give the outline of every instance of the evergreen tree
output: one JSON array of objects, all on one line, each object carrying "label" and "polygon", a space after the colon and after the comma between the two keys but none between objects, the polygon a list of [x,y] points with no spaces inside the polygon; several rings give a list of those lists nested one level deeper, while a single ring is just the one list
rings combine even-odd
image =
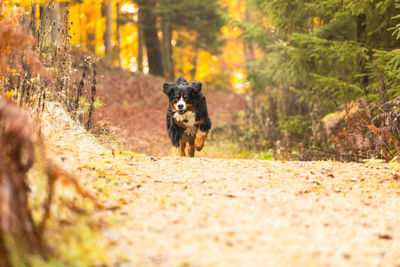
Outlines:
[{"label": "evergreen tree", "polygon": [[[285,135],[290,135],[290,141],[301,142],[305,145],[309,144],[312,134],[311,128],[313,111],[317,112],[319,118],[337,110],[338,106],[361,97],[369,103],[381,103],[398,95],[399,81],[399,53],[397,48],[400,44],[388,29],[394,27],[396,23],[393,19],[397,11],[395,7],[396,0],[373,1],[337,0],[295,0],[291,1],[271,0],[250,0],[254,14],[254,23],[238,22],[243,29],[246,40],[257,44],[259,49],[263,51],[264,57],[249,64],[250,68],[248,77],[254,95],[265,95],[269,101],[265,101],[260,105],[269,106],[274,102],[278,110],[269,112],[271,125],[279,130],[277,136],[269,137],[270,141],[283,140]],[[278,120],[273,120],[273,116],[278,116]]]}]

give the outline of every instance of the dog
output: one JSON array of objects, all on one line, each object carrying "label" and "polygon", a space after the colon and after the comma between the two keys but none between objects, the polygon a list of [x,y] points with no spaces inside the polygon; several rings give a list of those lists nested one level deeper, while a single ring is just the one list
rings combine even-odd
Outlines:
[{"label": "dog", "polygon": [[169,98],[169,104],[166,113],[166,125],[168,134],[173,146],[178,147],[180,152],[180,156],[186,156],[185,149],[188,144],[188,151],[187,155],[194,158],[195,150],[199,151],[203,149],[206,138],[211,127],[211,121],[208,114],[206,103],[206,99],[201,92],[202,86],[202,82],[188,82],[184,77],[178,77],[174,83],[163,83],[163,91]]}]

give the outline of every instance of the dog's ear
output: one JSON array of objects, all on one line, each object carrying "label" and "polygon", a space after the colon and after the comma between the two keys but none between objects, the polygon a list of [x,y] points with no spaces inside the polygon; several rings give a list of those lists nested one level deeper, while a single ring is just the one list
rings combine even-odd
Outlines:
[{"label": "dog's ear", "polygon": [[174,84],[168,83],[164,83],[163,86],[163,92],[167,95],[169,95],[171,92],[173,85]]},{"label": "dog's ear", "polygon": [[202,84],[201,82],[191,82],[191,87],[192,87],[194,92],[199,93],[201,92]]}]

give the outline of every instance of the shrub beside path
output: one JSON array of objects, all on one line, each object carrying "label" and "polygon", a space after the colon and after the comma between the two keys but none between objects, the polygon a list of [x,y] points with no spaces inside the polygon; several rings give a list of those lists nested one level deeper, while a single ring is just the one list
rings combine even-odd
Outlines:
[{"label": "shrub beside path", "polygon": [[67,118],[61,109],[53,106],[45,119],[54,127],[43,127],[48,146],[66,167],[79,174],[81,183],[106,207],[94,213],[104,223],[103,233],[112,265],[119,266],[400,266],[400,165],[371,162],[365,164],[329,162],[291,162],[198,158],[152,157],[127,151],[106,149],[82,129]]}]

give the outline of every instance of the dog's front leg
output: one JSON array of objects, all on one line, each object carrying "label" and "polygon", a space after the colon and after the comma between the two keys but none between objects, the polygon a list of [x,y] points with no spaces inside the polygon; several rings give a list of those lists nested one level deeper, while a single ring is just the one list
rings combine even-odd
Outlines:
[{"label": "dog's front leg", "polygon": [[185,152],[187,142],[189,145],[189,151],[188,156],[191,156],[190,151],[190,147],[191,145],[189,144],[193,144],[193,139],[188,137],[189,136],[184,135],[181,137],[179,151],[180,149],[180,156],[185,157],[187,154]]},{"label": "dog's front leg", "polygon": [[186,156],[185,152],[186,144],[187,141],[185,137],[182,137],[181,141],[180,139],[180,148],[179,146],[180,155],[181,157],[185,157]]},{"label": "dog's front leg", "polygon": [[190,137],[188,141],[189,145],[188,152],[188,156],[190,157],[194,157],[195,151],[195,144],[194,137]]},{"label": "dog's front leg", "polygon": [[200,128],[199,128],[196,133],[195,139],[194,141],[196,150],[199,151],[201,151],[204,146],[205,141],[207,136],[207,133],[200,130]]}]

